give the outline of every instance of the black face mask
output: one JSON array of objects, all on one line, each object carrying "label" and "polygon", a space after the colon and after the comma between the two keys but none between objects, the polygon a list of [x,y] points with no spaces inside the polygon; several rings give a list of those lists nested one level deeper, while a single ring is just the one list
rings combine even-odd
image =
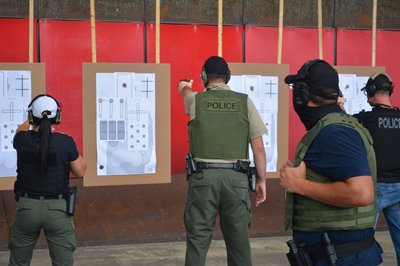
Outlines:
[{"label": "black face mask", "polygon": [[300,119],[307,130],[307,131],[311,129],[321,118],[330,113],[337,112],[342,112],[342,111],[338,105],[332,105],[313,107],[303,106],[294,104],[294,108]]}]

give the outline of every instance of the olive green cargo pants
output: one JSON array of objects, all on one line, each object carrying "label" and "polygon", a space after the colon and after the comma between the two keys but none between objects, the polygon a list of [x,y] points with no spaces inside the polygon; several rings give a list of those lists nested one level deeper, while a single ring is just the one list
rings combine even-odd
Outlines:
[{"label": "olive green cargo pants", "polygon": [[251,218],[248,180],[246,174],[227,169],[206,169],[189,177],[188,194],[184,216],[187,246],[185,264],[187,266],[201,266],[205,265],[206,257],[213,235],[216,217],[219,212],[220,224],[227,250],[227,255],[228,265],[248,266],[252,265],[249,238],[249,229]]},{"label": "olive green cargo pants", "polygon": [[73,253],[76,247],[75,231],[72,218],[66,214],[66,201],[63,199],[58,199],[40,200],[21,197],[17,204],[16,215],[10,230],[9,243],[10,254],[9,265],[14,266],[30,265],[32,257],[33,250],[42,228],[46,237],[53,266],[73,265],[74,262]]}]

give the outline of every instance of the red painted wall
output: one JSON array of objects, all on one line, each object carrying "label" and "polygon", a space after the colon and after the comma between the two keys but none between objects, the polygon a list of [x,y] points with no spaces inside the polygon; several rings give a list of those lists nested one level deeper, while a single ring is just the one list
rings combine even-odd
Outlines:
[{"label": "red painted wall", "polygon": [[[29,63],[29,19],[0,19],[0,62],[20,62]],[[35,21],[33,27],[34,31],[33,36],[34,40],[34,62],[36,62],[36,21]]]},{"label": "red painted wall", "polygon": [[[217,27],[213,26],[191,25],[161,25],[160,32],[160,63],[169,63],[171,66],[171,142],[172,173],[184,173],[184,157],[188,150],[187,122],[189,118],[185,113],[182,97],[178,92],[177,87],[180,79],[189,78],[194,79],[193,88],[196,92],[204,89],[203,85],[200,79],[200,73],[203,63],[209,56],[218,54],[218,36]],[[229,62],[242,62],[242,27],[227,26],[223,28],[223,57]],[[155,62],[155,28],[151,23],[147,28],[147,40],[148,62]]]},{"label": "red painted wall", "polygon": [[[46,65],[47,92],[59,99],[63,105],[63,122],[59,129],[73,135],[82,153],[82,62],[92,62],[91,48],[90,21],[68,21],[40,20],[40,58]],[[188,149],[187,125],[188,117],[184,112],[183,101],[176,89],[180,78],[194,78],[194,90],[203,90],[199,75],[202,65],[206,58],[217,53],[218,30],[216,26],[192,25],[179,25],[165,24],[160,27],[160,61],[171,65],[171,141],[172,173],[180,173],[184,172],[184,156]],[[147,62],[151,63],[155,62],[155,28],[153,24],[146,24],[146,30],[141,22],[120,23],[108,22],[96,22],[97,62],[127,62],[140,63],[145,61],[145,48],[147,49]],[[228,62],[241,62],[244,55],[246,62],[265,63],[277,63],[278,28],[248,26],[244,29],[240,26],[223,26],[223,55]],[[285,27],[283,33],[283,44],[282,63],[290,65],[290,72],[294,74],[305,61],[318,57],[318,30],[312,29]],[[372,33],[367,30],[359,30],[337,29],[337,65],[371,65]],[[28,62],[28,19],[0,19],[0,36],[4,41],[0,43],[0,62]],[[400,38],[400,31],[377,31],[377,44],[376,65],[385,65],[395,84],[400,80],[400,74],[397,70],[400,54],[397,48]],[[289,158],[293,159],[294,147],[305,131],[293,109],[290,98],[289,124]],[[323,58],[331,63],[334,63],[335,41],[334,34],[336,29],[323,29]],[[400,93],[395,89],[392,99],[395,105],[400,105]],[[145,29],[147,46],[144,48]],[[245,38],[243,56],[243,29]]]},{"label": "red painted wall", "polygon": [[[296,73],[303,63],[311,59],[319,58],[318,45],[318,31],[315,29],[307,29],[291,27],[287,27],[283,29],[282,60],[282,64],[290,64],[290,73]],[[278,37],[278,29],[276,28],[247,26],[246,29],[246,62],[263,63],[277,63]],[[289,106],[289,159],[293,160],[295,147],[297,143],[305,133],[305,129],[298,118],[293,109],[291,102],[291,95],[290,93]],[[323,58],[333,64],[334,54],[334,29],[323,29]],[[282,89],[289,89],[289,87],[281,88]]]},{"label": "red painted wall", "polygon": [[[352,65],[371,66],[372,62],[372,32],[368,30],[358,30],[338,29],[337,56],[337,65]],[[400,107],[400,96],[399,87],[395,86],[400,83],[400,77],[399,66],[400,54],[398,44],[400,41],[400,32],[396,31],[386,31],[378,30],[376,33],[376,66],[386,66],[386,71],[391,77],[395,85],[394,93],[392,95],[391,99],[393,104]]]},{"label": "red painted wall", "polygon": [[[68,21],[40,20],[40,41],[41,61],[45,63],[46,67],[46,74],[47,92],[51,94],[61,101],[63,105],[63,110],[62,114],[63,120],[59,127],[59,131],[64,131],[73,136],[82,154],[82,62],[92,62],[90,22],[86,21]],[[143,23],[128,23],[96,22],[96,38],[97,62],[122,62],[141,63],[144,61],[143,36]]]}]

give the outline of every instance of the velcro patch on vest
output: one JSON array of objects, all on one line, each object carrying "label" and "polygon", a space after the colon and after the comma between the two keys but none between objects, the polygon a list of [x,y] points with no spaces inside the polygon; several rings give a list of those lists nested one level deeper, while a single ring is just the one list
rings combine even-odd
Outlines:
[{"label": "velcro patch on vest", "polygon": [[205,101],[205,111],[216,112],[239,112],[240,108],[240,101],[238,100],[233,100],[235,99],[229,100],[211,99]]}]

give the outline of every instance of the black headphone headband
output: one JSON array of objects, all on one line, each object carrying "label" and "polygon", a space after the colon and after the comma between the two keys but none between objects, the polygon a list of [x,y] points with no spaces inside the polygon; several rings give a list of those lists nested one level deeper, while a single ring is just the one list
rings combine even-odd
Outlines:
[{"label": "black headphone headband", "polygon": [[38,98],[46,96],[52,98],[56,103],[58,108],[60,109],[62,106],[53,96],[46,94],[40,94],[36,96],[35,96],[28,105],[28,110],[32,105]]},{"label": "black headphone headband", "polygon": [[[372,75],[371,76],[368,80],[366,85],[365,86],[362,90],[365,90],[368,96],[371,97],[375,95],[376,91],[381,90],[390,92],[389,93],[389,97],[393,92],[394,86],[390,76],[384,73],[377,72]],[[387,88],[379,88],[378,90],[376,83],[376,78],[380,76],[383,76],[387,78],[389,82],[389,87]]]},{"label": "black headphone headband", "polygon": [[298,72],[296,79],[296,80],[293,85],[293,102],[295,105],[302,106],[306,106],[309,101],[310,93],[310,89],[309,85],[305,82],[305,80],[309,73],[310,68],[317,63],[322,63],[329,64],[325,61],[320,59],[313,59],[315,60],[310,60],[303,64],[303,65]]},{"label": "black headphone headband", "polygon": [[[208,85],[209,81],[208,75],[206,71],[205,70],[204,65],[201,71],[200,77],[205,84]],[[231,73],[229,69],[227,72],[228,73],[222,74],[216,74],[219,75],[226,75],[225,81],[226,85],[229,81],[231,77]],[[212,74],[214,73],[209,73]]]}]

